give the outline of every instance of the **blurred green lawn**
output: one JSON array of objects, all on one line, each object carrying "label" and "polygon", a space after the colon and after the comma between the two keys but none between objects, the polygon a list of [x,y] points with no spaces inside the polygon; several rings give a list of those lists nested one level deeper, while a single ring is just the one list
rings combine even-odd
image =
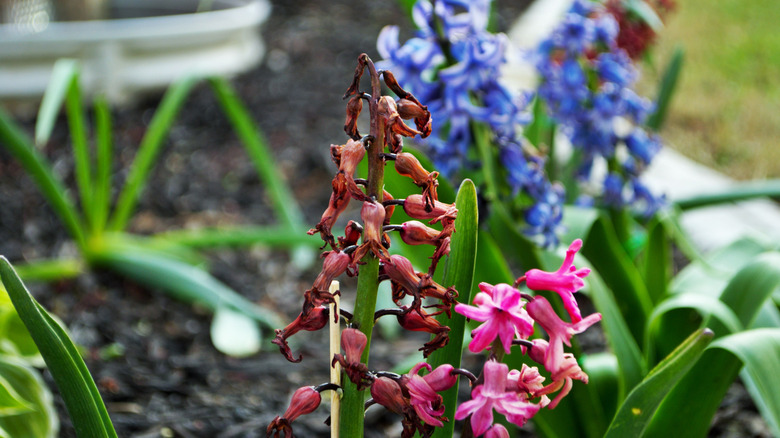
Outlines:
[{"label": "blurred green lawn", "polygon": [[[675,46],[682,45],[686,54],[682,75],[662,134],[667,144],[693,159],[739,179],[780,178],[780,0],[677,0],[677,10],[671,13],[653,57],[657,70],[665,67]],[[644,66],[643,86],[654,80],[656,73]]]}]

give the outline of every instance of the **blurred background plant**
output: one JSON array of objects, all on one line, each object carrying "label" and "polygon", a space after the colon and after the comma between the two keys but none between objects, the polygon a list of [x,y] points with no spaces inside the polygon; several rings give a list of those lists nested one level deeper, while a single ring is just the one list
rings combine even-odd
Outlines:
[{"label": "blurred background plant", "polygon": [[[21,275],[27,279],[50,280],[72,277],[90,267],[105,267],[152,287],[157,287],[181,299],[202,304],[216,313],[211,332],[216,347],[226,353],[240,356],[255,353],[260,347],[260,333],[256,323],[271,327],[278,326],[280,321],[274,313],[253,304],[205,271],[205,259],[192,249],[202,247],[235,246],[263,243],[291,248],[302,264],[314,257],[308,246],[317,247],[306,235],[300,210],[284,180],[275,168],[269,151],[249,114],[226,80],[214,77],[207,80],[245,146],[280,218],[281,225],[270,227],[229,227],[173,231],[150,237],[131,235],[125,231],[166,135],[197,79],[193,77],[183,79],[172,86],[163,99],[140,145],[123,187],[116,190],[112,183],[115,170],[110,110],[107,101],[98,97],[95,101],[94,130],[92,151],[79,83],[79,67],[73,60],[62,60],[57,63],[38,115],[34,144],[5,112],[0,112],[0,138],[4,146],[24,166],[69,232],[80,252],[81,258],[36,261],[20,267]],[[64,102],[68,119],[75,164],[74,170],[81,210],[79,211],[62,181],[36,147],[48,143],[58,113]],[[113,212],[111,198],[114,191],[118,193]]]}]

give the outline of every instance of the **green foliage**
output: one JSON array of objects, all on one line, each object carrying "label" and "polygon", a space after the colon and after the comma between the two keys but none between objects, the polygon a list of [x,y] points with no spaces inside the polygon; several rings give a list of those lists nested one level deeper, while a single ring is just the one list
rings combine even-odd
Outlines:
[{"label": "green foliage", "polygon": [[648,118],[646,125],[651,129],[655,131],[660,131],[663,125],[667,115],[672,96],[675,94],[675,90],[679,79],[683,64],[684,56],[684,50],[680,47],[676,47],[672,57],[662,77],[656,99],[656,109]]},{"label": "green foliage", "polygon": [[64,401],[73,422],[77,435],[87,437],[113,437],[117,436],[96,386],[76,348],[60,325],[37,303],[27,290],[9,262],[0,255],[0,277],[18,313],[36,344],[61,392]]},{"label": "green foliage", "polygon": [[[476,291],[473,284],[478,241],[477,227],[478,223],[477,192],[473,182],[469,180],[464,180],[459,189],[455,204],[458,210],[458,215],[455,223],[456,233],[452,236],[451,247],[451,255],[447,257],[442,284],[445,287],[454,286],[459,293],[458,302],[470,304]],[[449,364],[456,368],[460,367],[463,352],[466,318],[454,312],[451,319],[445,314],[441,314],[437,318],[442,324],[450,327],[449,342],[446,346],[435,351],[428,357],[428,363],[434,368],[444,364]],[[444,415],[448,418],[453,418],[457,404],[458,385],[441,393],[446,410]],[[443,437],[452,436],[454,425],[452,421],[435,430],[434,437]]]},{"label": "green foliage", "polygon": [[692,334],[650,372],[643,381],[634,388],[619,408],[605,435],[606,438],[633,436],[641,437],[649,421],[667,393],[675,384],[692,366],[712,339],[713,333],[707,329],[702,329]]},{"label": "green foliage", "polygon": [[[38,151],[31,140],[0,109],[0,141],[25,168],[69,231],[81,251],[82,260],[39,261],[19,270],[28,277],[48,280],[78,275],[84,268],[105,267],[190,301],[204,302],[213,310],[225,310],[211,331],[222,340],[220,344],[231,351],[245,351],[251,344],[259,348],[259,331],[250,329],[227,336],[230,331],[222,328],[239,324],[243,327],[255,327],[240,318],[275,326],[281,321],[272,313],[257,307],[209,275],[205,269],[203,258],[187,247],[207,247],[263,244],[295,249],[295,259],[311,260],[316,239],[306,235],[300,210],[277,168],[269,149],[247,110],[226,80],[209,77],[208,82],[246,149],[267,189],[281,224],[273,227],[238,227],[197,231],[173,231],[162,236],[140,239],[124,232],[172,126],[192,90],[201,78],[187,77],[173,84],[163,98],[142,140],[122,188],[112,189],[113,152],[110,109],[104,98],[95,98],[94,154],[89,147],[89,131],[79,84],[79,66],[74,60],[62,60],[57,63],[40,109],[35,131],[35,143],[42,146],[49,141],[60,108],[64,105],[70,129],[74,157],[76,185],[82,212],[78,211],[64,184],[54,173],[51,165]],[[118,192],[115,208],[111,211],[112,191]]]},{"label": "green foliage", "polygon": [[53,397],[39,373],[23,360],[17,357],[5,355],[0,355],[0,437],[7,438],[56,438],[59,427],[59,420],[53,404]]}]

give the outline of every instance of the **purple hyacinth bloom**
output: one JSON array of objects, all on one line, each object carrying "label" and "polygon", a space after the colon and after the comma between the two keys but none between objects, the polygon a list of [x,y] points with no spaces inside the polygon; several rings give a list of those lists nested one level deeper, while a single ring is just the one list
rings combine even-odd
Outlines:
[{"label": "purple hyacinth bloom", "polygon": [[575,176],[583,182],[593,179],[592,171],[595,162],[605,162],[611,173],[604,178],[599,203],[616,209],[634,206],[638,210],[648,211],[647,206],[658,209],[663,198],[655,197],[642,185],[638,192],[633,184],[661,147],[660,138],[647,133],[642,126],[653,106],[647,99],[640,97],[630,88],[637,78],[637,71],[627,53],[616,45],[617,23],[600,3],[583,0],[577,0],[552,34],[538,46],[535,64],[541,79],[538,96],[543,101],[550,116],[579,152],[579,164]]},{"label": "purple hyacinth bloom", "polygon": [[[500,81],[500,67],[504,64],[508,41],[504,34],[493,34],[487,31],[491,0],[419,0],[413,8],[413,19],[419,30],[416,36],[402,45],[398,43],[398,28],[386,27],[380,34],[377,44],[383,59],[378,67],[392,70],[401,85],[410,91],[427,106],[434,121],[432,134],[422,142],[436,167],[443,175],[451,177],[461,170],[478,167],[474,160],[474,123],[484,123],[491,128],[501,164],[505,167],[506,182],[515,197],[523,192],[523,214],[534,223],[527,223],[524,232],[537,241],[550,245],[557,244],[557,233],[561,227],[563,197],[545,176],[543,161],[531,157],[520,145],[517,128],[531,120],[526,107],[531,97],[511,92]],[[553,92],[579,99],[587,96],[579,92],[586,81],[583,72],[572,66],[565,73],[570,75],[571,90],[561,89]],[[585,23],[584,33],[591,35],[590,24]],[[571,102],[572,108],[580,107],[581,102]],[[573,22],[572,35],[579,32]]]}]

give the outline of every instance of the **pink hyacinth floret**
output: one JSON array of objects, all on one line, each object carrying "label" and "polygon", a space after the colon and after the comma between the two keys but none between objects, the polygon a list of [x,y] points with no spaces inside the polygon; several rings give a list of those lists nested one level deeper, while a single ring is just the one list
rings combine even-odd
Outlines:
[{"label": "pink hyacinth floret", "polygon": [[[541,403],[542,407],[546,407],[550,409],[555,408],[562,399],[570,392],[573,385],[573,380],[579,380],[587,384],[588,382],[588,375],[582,370],[573,354],[569,353],[565,353],[561,355],[560,366],[551,373],[552,382],[535,392],[534,396],[541,396],[542,400],[548,399],[547,403]],[[529,351],[529,355],[532,360],[542,363],[550,350],[549,345],[544,339],[533,339],[533,346]],[[555,398],[550,402],[547,395],[557,391],[559,391]]]},{"label": "pink hyacinth floret", "polygon": [[469,345],[469,350],[474,353],[483,352],[498,336],[506,353],[510,352],[511,344],[517,335],[526,340],[533,332],[533,321],[523,307],[524,302],[519,291],[508,284],[498,284],[494,286],[487,283],[479,283],[480,292],[474,297],[474,306],[459,304],[455,305],[455,311],[471,319],[485,322],[472,332],[473,338]]},{"label": "pink hyacinth floret", "polygon": [[594,324],[601,320],[602,317],[600,313],[594,313],[575,323],[569,323],[564,321],[556,314],[551,305],[544,297],[537,296],[525,306],[530,316],[539,324],[549,337],[549,348],[547,348],[544,358],[544,365],[547,370],[553,374],[553,379],[556,379],[556,374],[562,371],[565,360],[563,344],[571,346],[570,341],[571,337],[575,334],[581,333]]},{"label": "pink hyacinth floret", "polygon": [[524,276],[526,284],[530,290],[546,290],[553,291],[559,294],[564,304],[564,306],[571,318],[572,322],[576,322],[581,321],[582,317],[578,306],[573,294],[585,286],[582,279],[590,273],[590,269],[586,268],[577,269],[574,265],[574,258],[576,254],[582,247],[582,240],[576,239],[567,250],[565,260],[559,269],[555,272],[548,272],[535,269],[529,270]]},{"label": "pink hyacinth floret", "polygon": [[526,421],[538,412],[540,406],[525,400],[516,392],[507,390],[507,378],[509,370],[507,365],[493,360],[488,360],[483,367],[484,383],[475,387],[472,391],[472,399],[461,404],[453,417],[457,420],[461,420],[471,415],[470,425],[475,436],[480,436],[489,430],[493,424],[493,409],[505,416],[507,420],[519,426],[524,425]]},{"label": "pink hyacinth floret", "polygon": [[410,403],[421,420],[430,425],[437,427],[443,426],[442,418],[445,411],[445,407],[442,403],[442,398],[436,391],[446,390],[457,382],[457,378],[448,374],[453,368],[450,364],[445,364],[423,377],[418,374],[421,369],[424,368],[431,372],[431,366],[424,362],[419,363],[407,374],[404,377],[408,379],[406,384],[410,397]]}]

